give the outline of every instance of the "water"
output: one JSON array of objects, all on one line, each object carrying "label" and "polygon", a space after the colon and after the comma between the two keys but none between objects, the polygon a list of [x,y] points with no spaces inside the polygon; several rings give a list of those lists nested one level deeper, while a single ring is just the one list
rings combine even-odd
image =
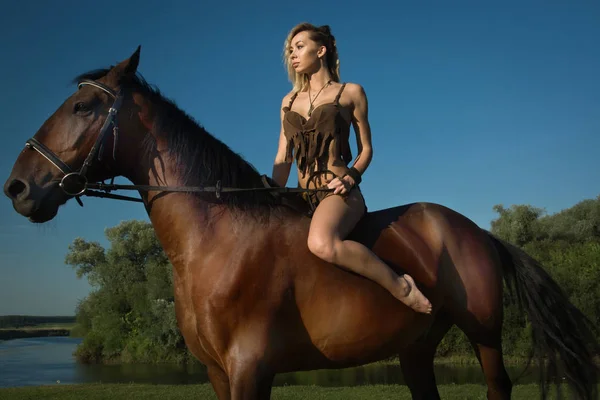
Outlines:
[{"label": "water", "polygon": [[[82,339],[65,337],[45,337],[0,341],[0,387],[7,387],[99,382],[108,383],[195,384],[208,382],[206,370],[201,366],[190,367],[169,365],[87,365],[76,363],[72,354]],[[391,365],[378,364],[341,370],[323,370],[289,373],[277,375],[274,382],[276,386],[289,385],[352,386],[371,384],[404,384],[399,364]],[[434,367],[438,384],[463,384],[470,383],[483,384],[484,380],[479,365],[459,366],[442,365]],[[528,383],[535,382],[535,376],[530,369],[522,379],[518,383]],[[523,367],[507,368],[512,379],[523,371]]]},{"label": "water", "polygon": [[78,342],[66,337],[50,337],[48,338],[34,338],[0,341],[0,387],[51,384],[59,380],[67,382],[73,382],[77,380],[77,372],[72,355],[73,350]]}]

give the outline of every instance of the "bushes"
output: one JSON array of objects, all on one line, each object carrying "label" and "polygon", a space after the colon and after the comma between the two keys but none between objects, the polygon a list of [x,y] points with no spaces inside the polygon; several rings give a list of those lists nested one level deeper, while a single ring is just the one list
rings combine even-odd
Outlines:
[{"label": "bushes", "polygon": [[91,243],[79,238],[73,242],[66,257],[66,262],[75,268],[78,276],[87,277],[93,288],[92,293],[77,306],[77,331],[85,338],[75,354],[79,360],[85,362],[139,362],[146,363],[169,362],[181,362],[187,360],[190,356],[185,347],[175,319],[171,266],[155,236],[153,228],[149,223],[138,221],[127,221],[106,231],[111,246],[107,251],[97,243]]}]

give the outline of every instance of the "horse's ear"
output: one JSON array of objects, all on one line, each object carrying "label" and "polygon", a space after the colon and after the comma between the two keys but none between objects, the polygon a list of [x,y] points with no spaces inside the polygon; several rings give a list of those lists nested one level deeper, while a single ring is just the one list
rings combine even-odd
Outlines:
[{"label": "horse's ear", "polygon": [[127,78],[132,77],[136,74],[139,63],[141,49],[141,45],[139,45],[133,54],[128,58],[118,64],[114,68],[112,72],[115,75],[119,78]]}]

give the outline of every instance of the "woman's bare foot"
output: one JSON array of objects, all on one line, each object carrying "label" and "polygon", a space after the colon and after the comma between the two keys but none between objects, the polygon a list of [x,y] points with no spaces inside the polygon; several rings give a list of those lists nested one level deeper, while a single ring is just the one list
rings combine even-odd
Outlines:
[{"label": "woman's bare foot", "polygon": [[413,309],[418,312],[430,314],[432,310],[432,306],[428,299],[427,299],[417,287],[415,283],[413,278],[407,274],[403,274],[400,278],[405,280],[404,296],[398,299],[405,304]]}]

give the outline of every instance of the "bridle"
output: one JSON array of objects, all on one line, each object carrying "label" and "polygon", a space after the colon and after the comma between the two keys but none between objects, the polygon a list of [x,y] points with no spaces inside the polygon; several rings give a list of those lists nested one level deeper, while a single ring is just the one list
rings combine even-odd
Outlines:
[{"label": "bridle", "polygon": [[[135,185],[126,185],[114,184],[114,176],[110,183],[96,182],[88,182],[87,172],[96,157],[99,162],[102,158],[104,141],[111,127],[114,138],[113,153],[113,159],[116,159],[116,150],[119,131],[117,123],[117,116],[123,101],[123,94],[121,89],[118,93],[104,84],[91,80],[82,80],[78,85],[78,89],[85,85],[93,86],[105,92],[114,99],[112,106],[96,140],[79,171],[75,171],[66,164],[53,152],[35,138],[27,139],[25,146],[38,152],[64,174],[59,184],[65,194],[75,197],[78,203],[83,207],[81,196],[97,197],[139,202],[145,202],[141,198],[119,195],[110,192],[116,190],[123,190],[181,192],[214,192],[217,199],[225,192],[260,191],[273,191],[285,193],[303,193],[333,191],[333,189],[323,188],[309,189],[272,186],[245,188],[236,188],[222,187],[220,179],[214,187],[207,187]],[[324,171],[320,173],[331,171]]]},{"label": "bridle", "polygon": [[[104,138],[112,125],[114,135],[113,158],[115,157],[116,147],[118,136],[118,126],[116,120],[118,112],[122,104],[123,97],[121,92],[117,93],[107,86],[95,81],[89,80],[83,80],[78,85],[78,89],[85,85],[89,85],[101,89],[115,100],[109,110],[108,115],[94,144],[79,171],[74,171],[53,152],[35,138],[31,138],[26,141],[26,147],[34,150],[38,152],[64,174],[59,185],[67,195],[74,196],[80,205],[83,206],[80,196],[85,195],[90,195],[87,190],[94,184],[89,184],[86,174],[93,161],[96,156],[101,160],[101,148],[104,142]],[[128,200],[142,201],[140,199],[132,198],[128,198]],[[113,197],[113,195],[102,197]]]}]

